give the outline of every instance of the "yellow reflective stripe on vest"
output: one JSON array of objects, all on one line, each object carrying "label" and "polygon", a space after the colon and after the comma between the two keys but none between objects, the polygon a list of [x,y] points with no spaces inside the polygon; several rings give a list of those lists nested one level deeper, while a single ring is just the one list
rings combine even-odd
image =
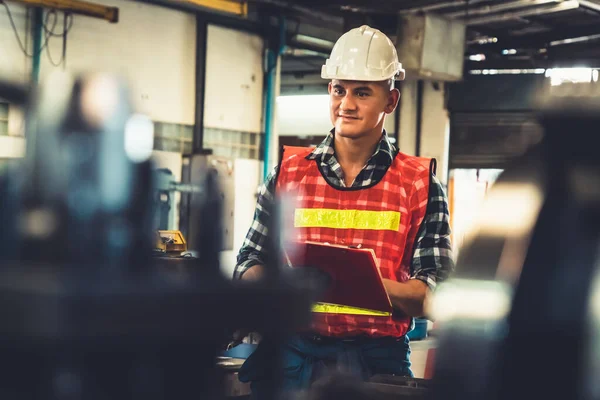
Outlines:
[{"label": "yellow reflective stripe on vest", "polygon": [[313,227],[322,228],[353,229],[378,230],[390,230],[395,231],[399,230],[400,224],[400,212],[394,211],[375,211],[353,210],[320,209],[304,208],[295,210],[294,226],[297,228],[309,228]]},{"label": "yellow reflective stripe on vest", "polygon": [[376,310],[372,310],[329,303],[317,303],[313,305],[312,311],[316,313],[344,314],[358,315],[373,316],[391,316],[391,312],[385,312]]}]

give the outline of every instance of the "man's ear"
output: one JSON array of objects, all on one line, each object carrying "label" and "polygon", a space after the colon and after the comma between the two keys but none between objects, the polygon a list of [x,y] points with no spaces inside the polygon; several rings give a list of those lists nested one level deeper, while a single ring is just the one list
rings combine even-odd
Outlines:
[{"label": "man's ear", "polygon": [[388,100],[385,108],[385,112],[386,114],[390,114],[394,111],[398,104],[400,97],[400,91],[396,88],[395,88],[391,90],[390,91],[388,95]]},{"label": "man's ear", "polygon": [[332,83],[331,80],[328,84],[328,93],[331,94],[332,87]]}]

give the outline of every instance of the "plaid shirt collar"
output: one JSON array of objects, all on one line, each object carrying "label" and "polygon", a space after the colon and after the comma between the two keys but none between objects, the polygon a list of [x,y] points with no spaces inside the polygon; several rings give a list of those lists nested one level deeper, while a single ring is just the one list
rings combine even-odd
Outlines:
[{"label": "plaid shirt collar", "polygon": [[[397,150],[390,141],[385,129],[380,140],[373,154],[368,161],[366,166],[389,167],[392,163]],[[334,144],[334,130],[332,129],[325,139],[305,158],[311,160],[316,160],[320,158],[321,164],[332,166],[339,164],[335,157]]]}]

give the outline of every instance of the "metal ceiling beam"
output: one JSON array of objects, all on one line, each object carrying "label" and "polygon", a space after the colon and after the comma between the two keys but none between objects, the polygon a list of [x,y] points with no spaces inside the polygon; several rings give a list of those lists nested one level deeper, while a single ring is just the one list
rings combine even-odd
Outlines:
[{"label": "metal ceiling beam", "polygon": [[[318,8],[323,10],[327,9],[331,11],[348,11],[352,12],[356,9],[361,9],[370,8],[377,12],[388,12],[392,11],[403,12],[430,11],[434,11],[442,8],[454,6],[462,6],[467,4],[467,0],[446,1],[442,2],[434,0],[426,1],[422,0],[418,0],[407,3],[405,0],[378,0],[375,7],[372,1],[364,0],[329,0],[325,2],[321,0],[297,0],[293,3],[312,9]],[[485,0],[469,0],[470,4],[483,1]],[[430,4],[419,5],[423,3],[428,3]],[[415,4],[419,4],[417,7]]]},{"label": "metal ceiling beam", "polygon": [[262,34],[270,28],[251,18],[244,18],[237,15],[211,11],[205,7],[200,6],[192,3],[169,0],[132,0],[139,3],[150,4],[176,10],[197,14],[202,14],[206,15],[208,22],[213,24],[256,34]]},{"label": "metal ceiling beam", "polygon": [[402,8],[400,7],[398,11],[401,13],[432,12],[436,12],[443,9],[453,7],[462,7],[471,6],[474,4],[485,1],[486,0],[456,0],[454,1],[437,2],[432,4],[422,6],[418,6],[409,8]]},{"label": "metal ceiling beam", "polygon": [[550,4],[555,4],[559,2],[559,0],[521,0],[517,1],[513,1],[492,5],[486,5],[473,8],[470,7],[457,12],[448,13],[444,13],[444,16],[450,18],[463,18],[480,15],[486,15],[503,12],[516,9],[530,7],[535,7]]},{"label": "metal ceiling beam", "polygon": [[514,19],[532,17],[567,11],[576,9],[580,7],[578,1],[574,0],[567,0],[555,5],[548,7],[542,7],[508,12],[495,15],[484,16],[476,18],[470,18],[465,21],[466,25],[470,26],[483,25],[491,23],[514,20]]},{"label": "metal ceiling beam", "polygon": [[465,70],[503,69],[517,69],[558,68],[579,67],[600,68],[600,57],[580,58],[571,57],[571,58],[548,60],[512,60],[508,59],[488,60],[481,62],[465,61]]},{"label": "metal ceiling beam", "polygon": [[593,25],[574,27],[566,29],[555,30],[550,32],[511,37],[498,37],[497,43],[477,44],[468,45],[468,50],[473,53],[482,52],[500,52],[504,49],[537,48],[541,48],[545,47],[552,42],[562,41],[596,35],[600,34],[600,24],[593,24]]}]

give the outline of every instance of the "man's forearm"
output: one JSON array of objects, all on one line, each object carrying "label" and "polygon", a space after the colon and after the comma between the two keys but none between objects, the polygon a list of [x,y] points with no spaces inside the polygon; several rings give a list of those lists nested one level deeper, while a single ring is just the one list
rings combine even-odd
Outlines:
[{"label": "man's forearm", "polygon": [[426,306],[430,290],[426,283],[417,279],[412,279],[406,282],[398,282],[387,279],[383,279],[384,285],[394,308],[399,310],[412,317],[422,317],[427,313]]}]

